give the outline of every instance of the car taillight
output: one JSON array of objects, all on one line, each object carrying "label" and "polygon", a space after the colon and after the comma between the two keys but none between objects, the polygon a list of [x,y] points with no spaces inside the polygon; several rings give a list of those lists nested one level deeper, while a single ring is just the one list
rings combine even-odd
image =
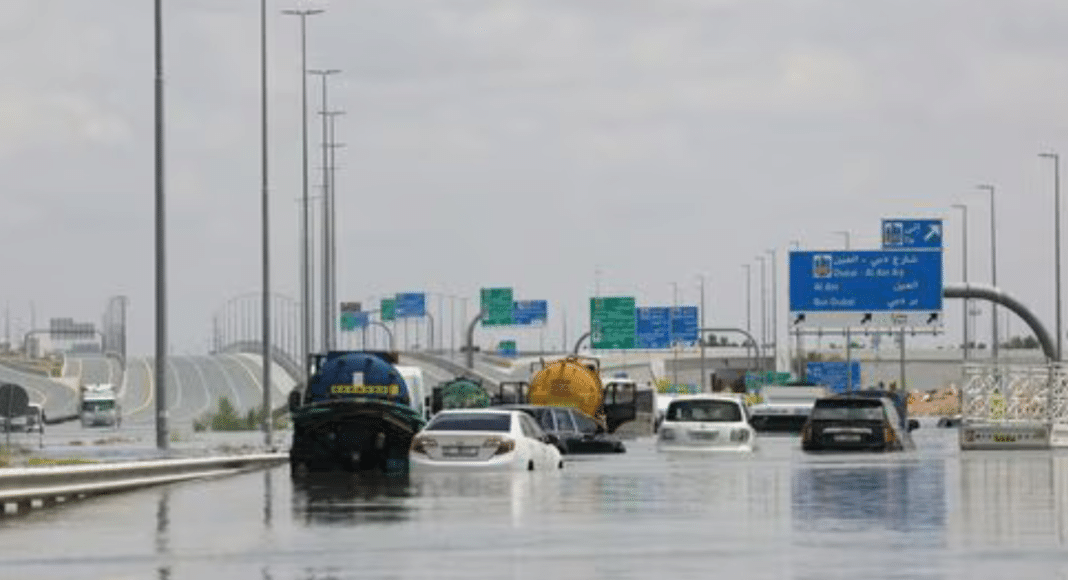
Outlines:
[{"label": "car taillight", "polygon": [[675,433],[673,429],[661,427],[659,435],[660,439],[667,440],[675,440]]},{"label": "car taillight", "polygon": [[748,430],[744,429],[733,429],[730,434],[730,440],[733,442],[744,442],[748,440],[749,436]]},{"label": "car taillight", "polygon": [[802,429],[801,438],[803,442],[808,442],[811,438],[812,432],[812,428],[810,424],[805,424]]},{"label": "car taillight", "polygon": [[423,436],[418,436],[413,439],[410,449],[413,452],[427,454],[427,449],[436,447],[437,443],[434,439]]},{"label": "car taillight", "polygon": [[888,444],[893,443],[895,439],[893,431],[889,425],[884,425],[884,441]]},{"label": "car taillight", "polygon": [[494,455],[499,455],[509,453],[515,449],[515,443],[512,439],[490,438],[485,441],[483,445],[484,448],[496,448]]}]

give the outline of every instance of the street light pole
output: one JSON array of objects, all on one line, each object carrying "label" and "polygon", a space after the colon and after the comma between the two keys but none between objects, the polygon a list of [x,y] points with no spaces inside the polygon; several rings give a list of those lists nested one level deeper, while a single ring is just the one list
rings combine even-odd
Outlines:
[{"label": "street light pole", "polygon": [[[761,319],[761,343],[760,345],[761,351],[766,351],[767,343],[767,309],[766,284],[765,280],[766,274],[766,259],[764,255],[759,255],[755,258],[760,261],[761,266],[760,279],[760,289],[761,303],[760,307]],[[759,364],[761,373],[765,370],[764,362],[761,357]]]},{"label": "street light pole", "polygon": [[[329,186],[329,133],[328,116],[324,114],[322,118],[322,169],[323,173],[322,188],[323,192],[322,245],[322,306],[321,319],[322,347],[324,352],[331,350],[333,346],[330,341],[332,327],[330,297],[330,286],[331,274],[329,264],[329,225],[330,219]],[[329,111],[328,104],[328,77],[339,73],[340,69],[317,69],[308,71],[308,73],[320,76],[322,81],[322,112]]]},{"label": "street light pole", "polygon": [[771,335],[773,359],[773,370],[778,371],[778,352],[777,341],[778,337],[777,320],[777,267],[776,250],[773,248],[767,251],[771,257]]},{"label": "street light pole", "polygon": [[[849,393],[854,390],[852,367],[852,350],[851,327],[847,326],[845,330],[846,332],[846,344],[847,364],[846,373],[848,378],[847,383]],[[850,233],[847,231],[838,231],[834,233],[843,235],[844,239],[845,250],[850,250]]]},{"label": "street light pole", "polygon": [[337,288],[336,231],[336,150],[345,144],[335,142],[335,123],[337,115],[344,115],[344,111],[336,110],[322,113],[328,117],[328,164],[326,169],[329,177],[327,182],[329,186],[325,192],[324,199],[329,208],[327,214],[329,218],[324,227],[324,239],[329,241],[324,250],[324,261],[328,264],[329,280],[327,287],[328,298],[327,303],[329,322],[329,342],[330,346],[336,346],[336,336],[338,320],[337,306],[338,302],[336,294]]},{"label": "street light pole", "polygon": [[[989,192],[990,198],[991,249],[991,263],[992,285],[997,289],[996,263],[996,222],[995,189],[994,185],[984,184],[976,185],[976,189]],[[992,315],[992,354],[995,365],[998,361],[999,344],[997,303],[991,303]]]},{"label": "street light pole", "polygon": [[[700,383],[702,392],[707,392],[706,386],[707,382],[706,362],[704,354],[705,352],[705,340],[702,331],[699,334],[699,345],[701,349],[701,381]],[[705,275],[699,274],[700,286],[700,328],[706,328],[705,319]]]},{"label": "street light pole", "polygon": [[262,278],[261,311],[262,318],[261,329],[261,340],[263,364],[262,378],[263,382],[264,443],[267,448],[271,448],[273,425],[271,410],[271,370],[272,366],[270,325],[271,321],[270,281],[269,208],[268,137],[267,58],[267,31],[266,0],[260,0],[260,69],[261,93],[260,97],[261,120],[261,235]]},{"label": "street light pole", "polygon": [[302,141],[302,186],[300,236],[301,240],[300,287],[301,305],[301,359],[300,363],[304,386],[308,384],[308,372],[307,363],[311,346],[312,311],[311,304],[311,270],[309,211],[309,169],[308,132],[307,80],[308,72],[307,65],[306,16],[322,13],[322,9],[311,9],[309,10],[284,10],[282,14],[300,16],[301,68],[301,119]]},{"label": "street light pole", "polygon": [[[962,275],[964,284],[968,285],[968,256],[967,251],[968,245],[967,222],[967,212],[968,206],[964,204],[954,204],[951,206],[962,211]],[[963,299],[963,344],[962,355],[964,360],[967,361],[969,357],[970,342],[968,316],[969,316],[969,303],[968,299]]]},{"label": "street light pole", "polygon": [[[751,315],[752,311],[751,306],[751,298],[752,294],[751,289],[751,264],[746,263],[742,265],[746,272],[746,327],[747,337],[752,336],[752,330]],[[747,358],[751,359],[750,349],[747,347]],[[747,338],[747,342],[752,339]]]},{"label": "street light pole", "polygon": [[1062,341],[1064,335],[1062,331],[1062,304],[1061,281],[1061,265],[1060,202],[1059,155],[1055,153],[1040,153],[1039,157],[1052,159],[1054,163],[1054,206],[1055,242],[1054,246],[1055,252],[1055,293],[1056,315],[1056,331],[1057,337],[1056,348],[1057,362],[1062,361]]},{"label": "street light pole", "polygon": [[[678,354],[677,343],[672,335],[671,345],[674,354],[673,367],[673,384],[677,390],[678,386]],[[669,330],[672,326],[678,305],[678,286],[677,282],[672,282],[673,292],[673,298],[671,314],[669,318]],[[674,333],[669,333],[669,335]]]},{"label": "street light pole", "polygon": [[165,225],[164,138],[164,111],[163,28],[162,0],[154,0],[154,53],[155,75],[154,79],[155,153],[155,320],[155,377],[156,445],[159,450],[167,450],[169,445],[166,398],[167,332]]}]

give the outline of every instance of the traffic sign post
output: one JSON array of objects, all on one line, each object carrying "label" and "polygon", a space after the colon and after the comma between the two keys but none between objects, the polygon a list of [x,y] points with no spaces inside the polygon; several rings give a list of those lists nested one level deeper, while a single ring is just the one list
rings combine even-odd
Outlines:
[{"label": "traffic sign post", "polygon": [[943,228],[941,219],[903,219],[883,218],[882,223],[882,249],[887,250],[941,250],[943,246]]},{"label": "traffic sign post", "polygon": [[693,345],[697,343],[699,339],[698,307],[694,306],[683,306],[681,307],[673,307],[671,317],[671,345]]},{"label": "traffic sign post", "polygon": [[635,347],[636,319],[635,297],[597,297],[590,299],[591,325],[591,348],[596,349],[630,349]]},{"label": "traffic sign post", "polygon": [[396,319],[396,302],[394,298],[385,298],[381,300],[380,307],[380,316],[382,321],[392,321]]},{"label": "traffic sign post", "polygon": [[665,349],[671,346],[671,307],[642,307],[636,309],[636,348],[645,349]]},{"label": "traffic sign post", "polygon": [[822,361],[820,362],[808,362],[806,366],[806,376],[808,381],[814,384],[826,386],[831,392],[838,393],[848,392],[850,385],[857,389],[861,384],[860,361]]},{"label": "traffic sign post", "polygon": [[513,303],[512,325],[528,325],[545,324],[547,321],[547,300],[520,300]]},{"label": "traffic sign post", "polygon": [[942,326],[942,251],[875,250],[871,251],[795,251],[790,254],[790,306],[792,327],[811,326],[852,328],[863,327]]},{"label": "traffic sign post", "polygon": [[425,293],[397,293],[395,299],[395,318],[421,318],[426,315],[425,300],[426,296]]},{"label": "traffic sign post", "polygon": [[480,294],[480,304],[482,315],[482,325],[487,326],[513,325],[513,314],[514,304],[512,288],[482,288]]}]

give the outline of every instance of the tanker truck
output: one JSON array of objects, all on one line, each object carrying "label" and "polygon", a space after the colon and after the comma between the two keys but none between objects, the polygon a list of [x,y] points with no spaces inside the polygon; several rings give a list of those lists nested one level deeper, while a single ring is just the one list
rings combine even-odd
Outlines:
[{"label": "tanker truck", "polygon": [[335,351],[324,354],[313,354],[309,361],[309,382],[304,390],[294,389],[289,396],[289,410],[293,425],[293,440],[289,455],[291,475],[294,479],[301,479],[313,472],[336,471],[380,471],[387,474],[404,474],[408,468],[408,451],[413,437],[426,423],[413,401],[411,391],[396,366],[398,359],[396,353],[364,351]]},{"label": "tanker truck", "polygon": [[541,369],[534,374],[527,390],[527,401],[533,405],[564,406],[576,408],[594,419],[602,431],[612,433],[622,424],[637,417],[637,405],[633,381],[611,381],[607,389],[601,380],[599,359],[579,356],[570,356],[549,363],[541,361]]}]

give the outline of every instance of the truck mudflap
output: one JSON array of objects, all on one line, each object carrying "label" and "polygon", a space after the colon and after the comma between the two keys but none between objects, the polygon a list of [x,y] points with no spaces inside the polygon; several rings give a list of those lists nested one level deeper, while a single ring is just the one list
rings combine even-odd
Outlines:
[{"label": "truck mudflap", "polygon": [[312,473],[341,471],[356,472],[373,470],[388,474],[402,474],[408,471],[408,452],[414,435],[426,423],[412,408],[380,400],[366,399],[346,399],[306,405],[293,410],[292,415],[294,428],[290,459],[291,473],[295,479]]}]

